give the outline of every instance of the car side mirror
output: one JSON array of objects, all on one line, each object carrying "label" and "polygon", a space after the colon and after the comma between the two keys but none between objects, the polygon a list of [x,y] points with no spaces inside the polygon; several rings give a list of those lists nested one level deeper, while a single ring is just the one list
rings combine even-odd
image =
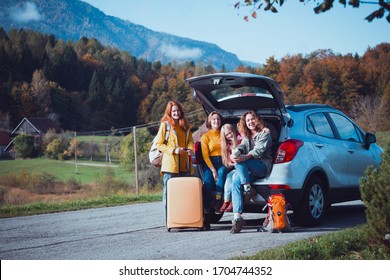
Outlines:
[{"label": "car side mirror", "polygon": [[370,133],[366,133],[365,138],[365,140],[364,147],[368,150],[371,144],[376,143],[376,138],[375,134]]}]

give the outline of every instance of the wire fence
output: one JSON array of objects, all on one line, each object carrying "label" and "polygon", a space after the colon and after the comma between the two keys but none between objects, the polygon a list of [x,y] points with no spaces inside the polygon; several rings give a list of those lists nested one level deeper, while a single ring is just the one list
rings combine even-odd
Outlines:
[{"label": "wire fence", "polygon": [[[96,162],[110,166],[120,166],[134,173],[135,181],[135,192],[138,194],[142,186],[149,185],[163,184],[160,178],[159,169],[153,166],[149,163],[148,154],[154,134],[158,129],[160,122],[153,122],[147,124],[110,130],[86,132],[74,132],[74,138],[77,139],[74,149],[73,158],[75,166],[75,171],[77,174],[79,164],[86,162]],[[186,114],[189,120],[196,117],[200,114],[204,114],[203,108]]]}]

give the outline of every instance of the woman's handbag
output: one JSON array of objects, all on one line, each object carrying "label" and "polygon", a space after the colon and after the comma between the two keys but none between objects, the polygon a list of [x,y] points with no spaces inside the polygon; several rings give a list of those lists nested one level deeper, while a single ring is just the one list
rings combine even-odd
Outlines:
[{"label": "woman's handbag", "polygon": [[[157,149],[156,140],[157,135],[153,140],[152,143],[151,148],[149,152],[149,159],[151,164],[157,167],[161,167],[162,162],[163,154],[160,150]],[[166,122],[165,121],[166,128],[165,133],[164,144],[166,144],[167,143],[170,131],[170,125]]]}]

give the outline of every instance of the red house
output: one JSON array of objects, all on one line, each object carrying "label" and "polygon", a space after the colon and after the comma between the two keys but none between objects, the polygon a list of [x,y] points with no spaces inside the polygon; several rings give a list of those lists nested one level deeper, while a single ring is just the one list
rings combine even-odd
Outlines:
[{"label": "red house", "polygon": [[0,157],[4,156],[6,147],[8,146],[11,141],[11,138],[8,132],[4,131],[0,131]]}]

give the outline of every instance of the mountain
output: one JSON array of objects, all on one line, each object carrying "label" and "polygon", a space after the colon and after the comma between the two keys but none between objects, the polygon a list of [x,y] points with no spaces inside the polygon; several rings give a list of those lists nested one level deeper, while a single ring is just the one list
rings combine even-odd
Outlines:
[{"label": "mountain", "polygon": [[209,43],[176,36],[170,34],[152,31],[140,25],[108,15],[87,3],[77,0],[31,0],[27,1],[13,0],[3,0],[0,9],[0,25],[7,31],[12,28],[21,29],[31,29],[42,33],[51,34],[65,41],[69,40],[77,41],[82,37],[95,38],[105,45],[116,47],[121,50],[129,51],[131,55],[153,62],[158,60],[165,65],[170,62],[177,63],[188,61],[201,62],[204,66],[209,64],[219,71],[224,66],[226,70],[233,70],[241,64],[248,65],[248,63],[241,62],[235,54],[225,51],[216,45]]}]

